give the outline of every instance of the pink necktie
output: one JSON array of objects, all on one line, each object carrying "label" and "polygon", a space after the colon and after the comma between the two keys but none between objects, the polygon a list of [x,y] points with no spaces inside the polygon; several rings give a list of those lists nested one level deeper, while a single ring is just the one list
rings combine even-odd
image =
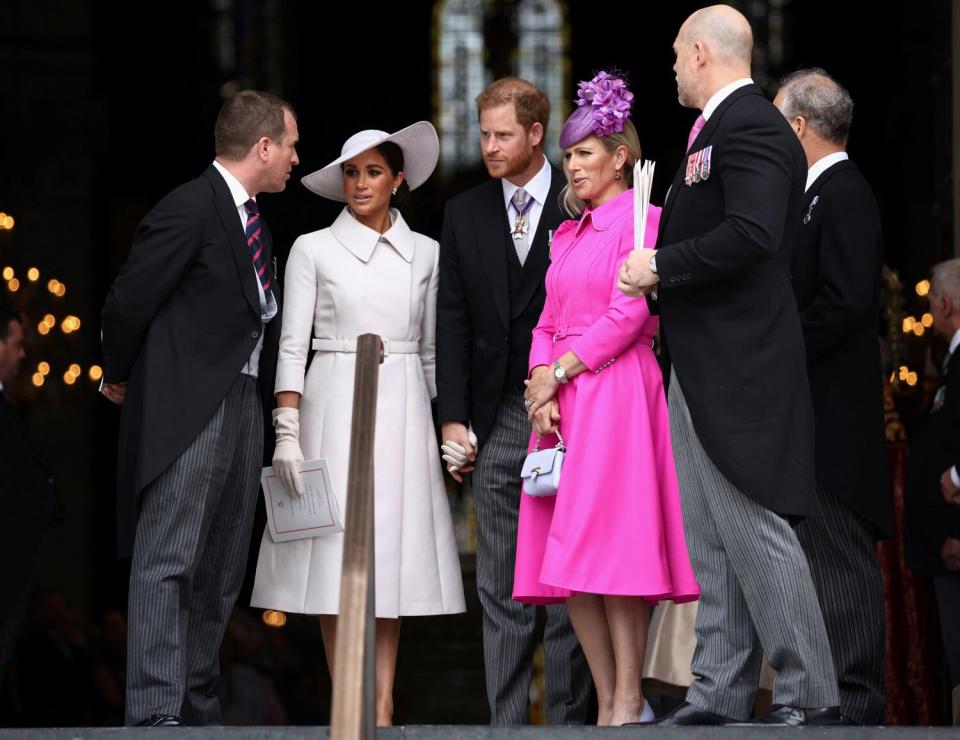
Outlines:
[{"label": "pink necktie", "polygon": [[705,125],[706,121],[702,114],[697,117],[688,137],[687,150],[688,152],[698,135]]}]

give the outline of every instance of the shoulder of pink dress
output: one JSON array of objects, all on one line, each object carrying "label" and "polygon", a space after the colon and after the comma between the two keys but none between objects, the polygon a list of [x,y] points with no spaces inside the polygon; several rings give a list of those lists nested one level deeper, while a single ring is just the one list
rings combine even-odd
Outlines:
[{"label": "shoulder of pink dress", "polygon": [[551,258],[567,247],[572,240],[574,234],[579,222],[572,220],[567,220],[560,223],[554,232],[550,246],[550,250]]}]

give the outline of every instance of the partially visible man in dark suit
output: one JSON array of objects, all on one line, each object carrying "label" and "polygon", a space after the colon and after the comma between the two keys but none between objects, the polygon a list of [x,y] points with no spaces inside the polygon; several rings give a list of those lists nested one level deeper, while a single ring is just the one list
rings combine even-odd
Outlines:
[{"label": "partially visible man in dark suit", "polygon": [[216,159],[201,176],[177,188],[157,204],[139,226],[127,261],[109,292],[102,315],[105,396],[122,406],[118,458],[118,510],[121,553],[131,551],[126,723],[152,726],[219,723],[222,717],[216,694],[219,647],[242,581],[258,490],[264,440],[261,394],[271,394],[279,331],[279,296],[270,235],[260,217],[256,194],[282,191],[297,160],[297,123],[291,105],[267,93],[245,90],[224,103],[215,126]]},{"label": "partially visible man in dark suit", "polygon": [[884,672],[885,620],[882,579],[874,554],[874,540],[892,532],[892,510],[883,426],[882,374],[878,330],[880,319],[880,278],[883,254],[880,212],[872,190],[846,152],[854,104],[848,92],[820,68],[796,71],[781,82],[774,102],[790,124],[803,147],[809,169],[801,210],[793,215],[801,225],[790,269],[804,335],[815,422],[815,465],[820,513],[806,519],[796,528],[815,583],[830,642],[839,685],[841,713],[849,720],[858,724],[882,725],[885,707]]},{"label": "partially visible man in dark suit", "polygon": [[[448,201],[441,238],[437,330],[438,413],[442,426],[444,460],[455,479],[477,467],[472,477],[478,517],[477,584],[483,612],[483,635],[487,692],[493,725],[517,725],[529,722],[529,699],[536,609],[512,600],[520,489],[520,473],[531,431],[523,398],[532,334],[545,302],[544,278],[549,262],[549,234],[563,219],[557,200],[565,179],[543,155],[543,140],[549,119],[550,102],[538,88],[523,79],[505,78],[492,83],[477,99],[483,161],[492,179]],[[545,634],[546,718],[550,724],[583,724],[591,682],[583,654],[563,606],[548,606]]]},{"label": "partially visible man in dark suit", "polygon": [[24,422],[15,408],[8,386],[16,377],[25,354],[23,343],[23,329],[19,314],[4,306],[0,306],[0,681],[5,666],[12,657],[25,613],[29,604],[31,589],[42,559],[47,531],[58,510],[53,480],[44,458],[31,440]]},{"label": "partially visible man in dark suit", "polygon": [[657,291],[664,349],[671,365],[668,401],[688,547],[702,592],[695,625],[697,641],[691,668],[695,678],[684,703],[660,722],[666,725],[717,724],[749,719],[764,653],[776,672],[773,707],[758,720],[766,724],[827,724],[839,721],[837,686],[828,640],[809,567],[791,522],[816,511],[812,411],[801,327],[788,275],[807,169],[803,151],[786,122],[750,78],[752,32],[746,19],[730,6],[717,5],[696,12],[682,25],[673,47],[680,104],[702,110],[688,138],[686,158],[675,178],[662,211],[657,253],[636,251],[621,269],[620,288],[630,296]]},{"label": "partially visible man in dark suit", "polygon": [[943,379],[921,424],[911,436],[908,462],[905,510],[905,537],[907,563],[914,573],[931,577],[934,585],[951,687],[960,688],[960,499],[942,490],[942,476],[960,463],[960,354],[957,350],[960,345],[960,259],[951,259],[934,266],[928,295],[935,333],[948,344],[948,353],[944,361]]}]

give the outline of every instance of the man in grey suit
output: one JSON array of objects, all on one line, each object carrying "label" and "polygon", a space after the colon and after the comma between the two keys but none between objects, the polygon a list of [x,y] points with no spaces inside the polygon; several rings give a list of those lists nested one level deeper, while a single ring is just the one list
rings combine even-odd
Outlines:
[{"label": "man in grey suit", "polygon": [[880,319],[880,278],[883,255],[880,212],[869,185],[846,153],[846,143],[852,120],[853,102],[848,92],[820,68],[797,71],[782,81],[774,102],[793,128],[804,150],[809,168],[801,210],[793,215],[801,225],[791,265],[791,277],[800,312],[815,419],[815,457],[819,513],[806,519],[796,528],[813,576],[830,641],[839,685],[841,712],[850,723],[882,725],[885,708],[884,671],[885,621],[882,578],[874,556],[874,540],[892,531],[892,509],[883,425],[882,369],[877,329]]},{"label": "man in grey suit", "polygon": [[[557,197],[565,179],[545,158],[542,145],[551,106],[545,95],[531,83],[517,78],[504,78],[491,84],[477,99],[483,160],[492,179],[452,199],[446,204],[440,251],[437,333],[438,412],[442,425],[444,459],[455,479],[475,468],[472,481],[478,507],[477,586],[482,607],[486,686],[492,725],[515,725],[529,722],[529,698],[537,609],[512,600],[520,490],[520,473],[531,431],[523,400],[532,333],[545,303],[544,277],[549,263],[549,234],[562,220]],[[585,659],[563,605],[548,606],[544,637],[546,719],[550,724],[582,724],[585,720],[590,681]]]},{"label": "man in grey suit", "polygon": [[628,296],[658,291],[650,306],[660,312],[663,346],[670,363],[669,410],[688,547],[702,592],[695,625],[697,643],[691,667],[695,678],[684,703],[659,723],[666,725],[721,724],[749,719],[764,654],[777,673],[773,707],[758,720],[765,724],[831,724],[839,721],[837,683],[830,655],[830,647],[807,561],[791,523],[816,511],[813,448],[813,418],[800,322],[788,275],[807,167],[801,146],[785,120],[750,79],[752,34],[748,21],[732,7],[719,5],[697,11],[683,24],[674,43],[679,103],[702,111],[688,138],[685,156],[663,206],[656,254],[636,251],[621,268],[620,287]]},{"label": "man in grey suit", "polygon": [[110,290],[102,315],[105,397],[122,406],[118,460],[118,526],[121,554],[132,554],[130,581],[126,721],[127,725],[160,726],[216,724],[222,720],[217,694],[219,647],[242,581],[259,484],[264,445],[262,395],[270,396],[279,334],[279,293],[269,232],[260,217],[256,194],[282,191],[297,159],[297,123],[290,105],[270,94],[245,90],[224,103],[215,126],[216,159],[201,176],[177,188],[156,205],[139,226],[127,261]]}]

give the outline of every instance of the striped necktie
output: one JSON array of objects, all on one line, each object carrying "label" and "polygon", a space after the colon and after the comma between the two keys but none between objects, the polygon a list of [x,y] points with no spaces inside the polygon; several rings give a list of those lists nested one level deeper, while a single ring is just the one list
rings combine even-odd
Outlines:
[{"label": "striped necktie", "polygon": [[265,296],[270,295],[270,281],[267,273],[264,247],[261,237],[262,229],[259,210],[255,200],[251,198],[244,205],[248,215],[245,230],[247,244],[251,254],[253,262]]}]

